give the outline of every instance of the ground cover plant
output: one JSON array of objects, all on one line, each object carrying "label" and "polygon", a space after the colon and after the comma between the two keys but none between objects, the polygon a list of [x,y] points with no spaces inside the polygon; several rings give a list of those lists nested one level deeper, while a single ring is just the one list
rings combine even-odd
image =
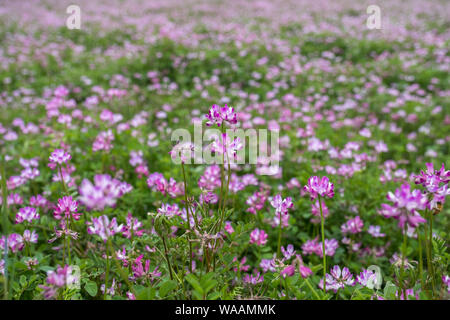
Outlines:
[{"label": "ground cover plant", "polygon": [[[68,1],[10,1],[0,3],[0,186],[1,222],[0,293],[4,299],[290,299],[415,300],[448,299],[450,294],[449,249],[449,164],[450,120],[449,93],[449,3],[445,1],[313,1],[196,1],[76,1],[81,11],[81,29],[66,27]],[[250,164],[248,151],[252,137],[234,137],[232,133],[238,130],[267,130],[269,146],[258,141],[259,152],[255,162]],[[195,130],[215,129],[219,133],[198,143],[173,138],[177,129],[195,135]],[[368,29],[366,8],[374,3],[381,8],[381,29]],[[216,160],[207,164],[192,160],[207,150]]]}]

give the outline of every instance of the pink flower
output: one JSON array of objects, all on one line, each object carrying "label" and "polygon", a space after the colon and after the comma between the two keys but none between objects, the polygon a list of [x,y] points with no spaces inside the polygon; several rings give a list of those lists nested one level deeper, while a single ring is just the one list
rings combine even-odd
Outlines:
[{"label": "pink flower", "polygon": [[377,279],[376,274],[374,271],[366,270],[368,269],[363,269],[361,273],[356,277],[356,281],[363,286],[368,287],[371,289],[372,289],[378,285],[382,285],[377,283]]},{"label": "pink flower", "polygon": [[73,200],[71,196],[64,196],[63,198],[59,199],[58,200],[57,208],[54,211],[54,215],[55,219],[60,220],[64,218],[68,219],[71,217],[76,220],[80,220],[81,213],[77,212],[78,203],[77,202]]},{"label": "pink flower", "polygon": [[80,202],[84,204],[88,209],[102,211],[106,207],[114,207],[118,198],[131,191],[132,187],[128,183],[117,180],[106,174],[94,176],[94,185],[89,180],[85,179],[83,180],[79,189],[80,195]]},{"label": "pink flower", "polygon": [[68,162],[71,158],[71,155],[63,150],[61,149],[57,149],[53,151],[49,158],[50,163],[56,165],[56,164],[61,165]]},{"label": "pink flower", "polygon": [[433,163],[426,163],[427,170],[425,172],[421,170],[421,174],[414,176],[416,184],[420,184],[428,190],[428,192],[433,193],[438,190],[441,183],[446,184],[450,181],[450,170],[446,171],[443,163],[440,170],[434,170]]},{"label": "pink flower", "polygon": [[237,156],[237,151],[242,149],[243,145],[241,140],[239,137],[235,137],[232,141],[228,133],[223,133],[214,140],[211,144],[211,151],[212,151],[218,154],[223,154],[227,156],[223,159],[227,162],[231,158],[235,159]]},{"label": "pink flower", "polygon": [[350,219],[345,223],[341,226],[341,232],[344,234],[350,233],[352,234],[356,234],[362,231],[364,225],[362,220],[361,220],[359,216],[357,216],[353,219]]},{"label": "pink flower", "polygon": [[10,234],[7,238],[3,235],[0,239],[0,247],[2,251],[6,251],[6,241],[7,239],[7,244],[10,249],[11,249],[12,253],[15,253],[22,250],[24,247],[24,243],[23,238],[20,234],[12,233],[14,234]]},{"label": "pink flower", "polygon": [[325,176],[320,179],[316,176],[314,176],[310,178],[309,177],[308,184],[304,186],[304,190],[309,193],[310,193],[311,200],[315,199],[318,196],[324,197],[326,196],[330,198],[334,197],[334,187],[333,183],[330,183],[328,177]]},{"label": "pink flower", "polygon": [[302,265],[299,265],[299,272],[302,278],[306,278],[313,274],[312,270],[308,267],[304,265],[300,264]]},{"label": "pink flower", "polygon": [[236,124],[237,122],[237,116],[232,107],[229,107],[225,104],[224,108],[214,104],[206,115],[207,122],[206,123],[207,126],[211,126],[215,124],[219,127],[221,126],[224,121],[228,122],[231,124]]},{"label": "pink flower", "polygon": [[177,204],[169,205],[171,204],[165,204],[163,203],[159,209],[158,207],[157,213],[165,216],[171,219],[173,216],[180,215],[181,215],[181,212]]},{"label": "pink flower", "polygon": [[295,273],[295,267],[293,265],[289,265],[285,267],[281,272],[282,273],[280,273],[283,278],[286,278],[286,276],[293,276]]},{"label": "pink flower", "polygon": [[368,233],[372,236],[376,238],[379,237],[384,237],[385,235],[385,234],[380,232],[381,227],[379,226],[375,226],[371,225],[370,227],[369,225]]},{"label": "pink flower", "polygon": [[256,215],[257,211],[259,211],[263,209],[266,201],[267,200],[268,192],[262,189],[259,190],[252,195],[246,200],[246,204],[250,206],[246,211]]},{"label": "pink flower", "polygon": [[105,243],[108,239],[113,237],[117,233],[121,232],[123,229],[123,225],[118,225],[116,219],[117,218],[113,218],[110,223],[108,216],[103,215],[98,218],[92,218],[92,222],[87,222],[88,228],[87,230],[89,234],[95,234],[99,236]]},{"label": "pink flower", "polygon": [[206,190],[212,191],[217,188],[220,187],[221,183],[221,171],[219,166],[217,165],[213,165],[206,168],[203,175],[199,178],[198,185],[201,189]]},{"label": "pink flower", "polygon": [[250,237],[250,244],[265,245],[267,241],[268,236],[266,232],[264,230],[256,229],[255,229],[251,232]]},{"label": "pink flower", "polygon": [[288,260],[293,256],[295,255],[295,251],[293,246],[292,244],[288,244],[286,250],[282,245],[281,250],[281,251],[285,259]]},{"label": "pink flower", "polygon": [[282,199],[281,195],[279,194],[277,194],[272,200],[270,203],[276,210],[276,215],[282,214],[287,215],[288,213],[288,209],[292,208],[293,207],[292,198],[288,197],[286,199]]},{"label": "pink flower", "polygon": [[112,141],[114,140],[114,136],[113,131],[110,130],[106,131],[100,132],[93,143],[92,147],[92,151],[94,152],[102,150],[106,151],[110,151],[112,148]]},{"label": "pink flower", "polygon": [[47,286],[41,285],[39,287],[45,290],[43,294],[45,299],[50,299],[55,298],[57,293],[58,289],[67,286],[77,283],[80,279],[75,275],[73,274],[73,270],[71,266],[66,265],[64,268],[57,266],[57,271],[47,271]]},{"label": "pink flower", "polygon": [[258,272],[254,275],[246,274],[243,278],[243,283],[251,285],[255,285],[264,281],[264,276],[261,275],[260,272]]},{"label": "pink flower", "polygon": [[421,223],[427,222],[419,213],[418,210],[425,210],[428,200],[426,195],[422,194],[420,190],[412,190],[408,184],[403,184],[400,189],[396,189],[395,194],[391,192],[388,192],[387,199],[393,203],[393,205],[381,204],[382,209],[378,212],[386,218],[393,217],[399,221],[398,226],[402,229],[406,222],[412,227],[417,227]]},{"label": "pink flower", "polygon": [[225,224],[225,228],[224,226],[225,231],[229,233],[230,234],[231,234],[235,231],[234,230],[231,224],[231,221],[226,221]]},{"label": "pink flower", "polygon": [[16,219],[15,221],[17,224],[26,221],[30,223],[34,220],[38,220],[40,217],[40,216],[36,209],[32,207],[24,207],[26,208],[21,208],[17,214],[16,215]]},{"label": "pink flower", "polygon": [[[355,286],[355,281],[352,275],[347,267],[344,267],[341,272],[341,268],[336,264],[331,270],[329,274],[326,274],[326,290],[332,290],[336,293],[339,289],[343,289],[347,286]],[[323,277],[320,281],[319,286],[323,290]]]},{"label": "pink flower", "polygon": [[128,213],[126,220],[126,225],[122,228],[123,235],[130,240],[132,235],[139,237],[144,233],[144,230],[138,230],[143,226],[142,224],[137,218],[133,218],[132,214]]},{"label": "pink flower", "polygon": [[33,230],[34,231],[26,230],[25,230],[22,237],[23,242],[28,243],[37,243],[38,239],[38,237],[37,233]]}]

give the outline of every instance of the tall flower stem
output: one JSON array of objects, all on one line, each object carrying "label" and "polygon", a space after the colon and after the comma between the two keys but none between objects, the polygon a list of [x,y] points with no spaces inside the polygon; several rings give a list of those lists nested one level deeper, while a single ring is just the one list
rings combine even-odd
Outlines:
[{"label": "tall flower stem", "polygon": [[430,268],[431,279],[433,291],[433,297],[435,294],[435,284],[436,282],[434,269],[433,262],[433,214],[432,210],[429,210],[429,247],[428,245],[429,250]]},{"label": "tall flower stem", "polygon": [[322,242],[323,262],[323,292],[326,293],[326,257],[325,244],[324,225],[324,218],[323,214],[321,197],[320,195],[318,196],[319,202],[320,211],[321,217],[321,232]]},{"label": "tall flower stem", "polygon": [[7,300],[8,298],[8,246],[9,224],[9,220],[8,216],[9,216],[7,200],[7,192],[6,177],[4,167],[4,161],[2,156],[0,162],[1,187],[2,191],[2,232],[5,236],[4,265],[4,299]]},{"label": "tall flower stem", "polygon": [[282,222],[281,213],[279,213],[279,226],[278,239],[277,252],[277,256],[280,260],[281,258],[281,245],[282,227]]},{"label": "tall flower stem", "polygon": [[107,249],[106,252],[106,267],[105,282],[104,295],[104,299],[105,301],[107,297],[108,285],[109,271],[110,267],[109,258],[109,253]]},{"label": "tall flower stem", "polygon": [[60,164],[58,167],[61,181],[64,193],[67,197],[68,193],[68,191],[66,186],[65,183],[62,171],[62,167]]},{"label": "tall flower stem", "polygon": [[423,276],[423,261],[422,242],[422,238],[420,230],[420,224],[417,229],[418,244],[419,252],[419,272],[420,276],[421,290],[423,290],[425,289],[424,285]]},{"label": "tall flower stem", "polygon": [[[192,274],[192,244],[190,240],[191,235],[190,218],[190,212],[188,203],[187,192],[188,194],[187,186],[186,173],[185,175],[184,163],[181,163],[182,170],[184,181],[184,190],[185,202],[185,206],[187,217],[187,222],[189,234],[188,233],[189,253],[189,269]],[[196,223],[196,221],[198,220],[194,219]]]},{"label": "tall flower stem", "polygon": [[318,300],[321,300],[320,296],[318,294],[311,284],[310,283],[308,279],[306,278],[304,278],[304,280],[307,285]]},{"label": "tall flower stem", "polygon": [[[432,235],[430,237],[428,234],[428,227],[426,224],[424,227],[425,245],[425,247],[427,263],[428,274],[431,278],[432,273],[432,269],[431,252],[430,248]],[[431,281],[432,285],[432,297],[434,294],[435,289],[434,287],[434,283],[435,282]],[[425,215],[428,219],[428,223],[429,221],[428,210],[425,211]]]},{"label": "tall flower stem", "polygon": [[406,289],[405,285],[404,284],[404,273],[405,263],[407,244],[407,231],[406,222],[403,229],[403,237],[402,254],[402,258],[400,278],[400,283],[401,291],[403,294],[404,299],[407,300]]},{"label": "tall flower stem", "polygon": [[108,240],[107,243],[107,250],[108,248],[119,272],[121,276],[124,281],[128,286],[130,290],[136,298],[137,294],[134,289],[129,280],[128,277],[127,273],[124,271],[120,265],[116,256],[110,240]]},{"label": "tall flower stem", "polygon": [[[164,251],[166,260],[168,267],[171,280],[173,280],[172,268],[170,262],[170,260],[168,254],[168,249],[166,244],[165,237],[163,234],[162,237],[164,247]],[[192,263],[191,265],[191,271],[192,269]]]}]

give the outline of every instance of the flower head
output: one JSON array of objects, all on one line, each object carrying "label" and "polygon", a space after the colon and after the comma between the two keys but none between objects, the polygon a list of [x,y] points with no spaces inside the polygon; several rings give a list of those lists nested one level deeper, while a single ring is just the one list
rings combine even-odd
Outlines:
[{"label": "flower head", "polygon": [[93,217],[91,222],[87,222],[88,226],[87,230],[89,234],[95,234],[99,236],[105,243],[108,239],[113,237],[117,233],[121,232],[123,229],[123,225],[118,225],[115,217],[110,221],[107,215],[103,215],[97,218]]},{"label": "flower head", "polygon": [[58,198],[58,203],[56,208],[54,211],[54,215],[55,219],[60,220],[64,218],[68,219],[71,217],[76,220],[80,220],[81,213],[77,212],[78,203],[77,202],[73,200],[71,196],[64,196],[63,198],[59,199]]},{"label": "flower head", "polygon": [[[352,275],[347,267],[344,267],[341,272],[341,268],[337,264],[329,271],[331,272],[326,274],[326,290],[332,290],[336,293],[339,289],[343,289],[347,286],[355,286],[355,281]],[[320,288],[323,289],[323,279],[321,279],[319,285]]]},{"label": "flower head", "polygon": [[211,126],[215,124],[219,127],[221,126],[224,121],[225,121],[231,124],[236,124],[237,122],[237,116],[232,107],[229,107],[225,104],[224,108],[214,104],[206,115],[207,122],[206,123],[207,126]]},{"label": "flower head", "polygon": [[30,223],[34,220],[38,220],[40,217],[40,216],[36,209],[32,207],[25,207],[18,210],[20,211],[16,214],[16,219],[15,221],[17,224],[26,221]]},{"label": "flower head", "polygon": [[50,163],[53,164],[61,165],[68,162],[71,158],[71,155],[63,150],[61,149],[55,149],[51,154],[49,158]]},{"label": "flower head", "polygon": [[386,198],[393,203],[393,205],[383,204],[381,206],[380,214],[387,218],[392,217],[399,221],[398,225],[401,229],[407,222],[411,227],[416,228],[421,223],[427,222],[419,213],[418,210],[425,210],[428,200],[425,194],[424,194],[418,189],[411,191],[409,184],[404,184],[398,189],[396,189],[395,193],[389,192]]},{"label": "flower head", "polygon": [[318,196],[324,197],[326,196],[330,198],[334,197],[334,184],[329,181],[328,177],[325,176],[320,179],[318,176],[314,176],[310,178],[309,177],[307,185],[304,186],[304,190],[308,193],[310,194],[311,200],[315,199]]},{"label": "flower head", "polygon": [[260,245],[265,245],[267,241],[268,236],[266,232],[263,230],[257,229],[255,229],[251,232],[250,237],[250,244],[255,244],[259,246]]}]

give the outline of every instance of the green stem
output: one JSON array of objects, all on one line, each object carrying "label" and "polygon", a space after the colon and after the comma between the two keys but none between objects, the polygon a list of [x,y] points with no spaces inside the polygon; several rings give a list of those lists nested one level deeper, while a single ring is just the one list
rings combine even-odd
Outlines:
[{"label": "green stem", "polygon": [[[432,271],[431,259],[430,242],[429,238],[427,225],[425,225],[424,228],[425,243],[425,247],[427,263],[428,274],[431,278],[431,269]],[[432,281],[432,291],[431,293],[433,297],[433,295],[435,290],[434,288],[434,284]],[[428,219],[429,218],[428,214],[428,210],[425,211],[425,215]]]},{"label": "green stem", "polygon": [[63,192],[64,190],[65,195],[68,195],[68,191],[66,186],[65,183],[62,171],[62,166],[60,165],[58,165],[58,167],[60,175],[61,182],[63,187]]},{"label": "green stem", "polygon": [[323,261],[323,291],[325,295],[326,293],[326,256],[325,245],[324,226],[324,219],[322,207],[322,203],[320,195],[318,196],[319,202],[320,211],[321,217],[321,233],[322,241]]},{"label": "green stem", "polygon": [[[190,218],[190,213],[187,196],[188,191],[187,188],[187,184],[184,166],[183,162],[181,165],[184,181],[184,190],[185,202],[185,206],[187,217],[187,223],[189,232],[188,236],[189,250],[189,269],[192,274],[192,244],[190,240],[191,235]],[[198,227],[196,218],[194,218],[197,227]]]},{"label": "green stem", "polygon": [[[165,256],[169,271],[171,280],[173,280],[173,277],[172,270],[168,254],[168,251],[164,235],[162,235],[162,239],[164,247],[164,250]],[[191,263],[191,267],[192,269],[192,265]]]},{"label": "green stem", "polygon": [[434,268],[433,263],[433,214],[432,210],[429,210],[429,219],[430,223],[429,236],[429,241],[430,241],[429,245],[430,257],[430,265],[431,279],[433,291],[433,296],[435,296],[435,287],[436,281]]},{"label": "green stem", "polygon": [[4,299],[7,300],[8,298],[8,284],[9,286],[8,279],[8,244],[9,226],[7,196],[7,191],[6,178],[4,166],[4,160],[1,156],[0,163],[1,186],[2,192],[2,214],[3,222],[2,231],[5,237],[4,263]]},{"label": "green stem", "polygon": [[110,269],[109,258],[109,253],[107,249],[106,251],[106,268],[105,281],[104,300],[106,300],[107,296],[108,287],[109,269]]},{"label": "green stem", "polygon": [[107,245],[109,249],[117,268],[122,278],[126,283],[130,290],[133,294],[136,298],[137,296],[137,295],[133,287],[129,281],[127,275],[121,267],[116,257],[115,253],[111,244],[110,240],[108,240]]},{"label": "green stem", "polygon": [[419,272],[420,276],[421,288],[423,290],[425,290],[423,278],[423,262],[422,243],[422,239],[420,229],[420,224],[417,229],[418,242],[419,254]]},{"label": "green stem", "polygon": [[404,301],[405,300],[407,300],[406,292],[406,288],[404,284],[404,270],[406,254],[407,242],[407,227],[406,222],[403,229],[403,237],[402,256],[401,270],[400,277],[400,282],[401,292],[403,292]]},{"label": "green stem", "polygon": [[310,289],[319,301],[320,300],[321,300],[320,296],[318,294],[311,284],[310,283],[308,279],[306,278],[304,278],[305,282]]},{"label": "green stem", "polygon": [[277,257],[281,259],[281,244],[282,226],[282,222],[281,213],[280,211],[279,218],[279,227],[278,238],[277,253]]}]

